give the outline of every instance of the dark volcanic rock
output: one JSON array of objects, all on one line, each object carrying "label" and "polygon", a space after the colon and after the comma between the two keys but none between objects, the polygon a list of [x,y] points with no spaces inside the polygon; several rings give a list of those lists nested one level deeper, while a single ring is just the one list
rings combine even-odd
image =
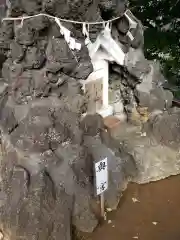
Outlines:
[{"label": "dark volcanic rock", "polygon": [[3,64],[6,60],[6,55],[4,53],[0,53],[0,79],[2,76],[2,70]]},{"label": "dark volcanic rock", "polygon": [[50,38],[47,48],[46,53],[47,59],[53,60],[57,62],[64,63],[68,63],[74,58],[72,53],[68,46],[68,45],[64,39],[65,38],[58,39],[60,38],[52,38],[51,40]]},{"label": "dark volcanic rock", "polygon": [[144,44],[144,39],[142,30],[142,26],[140,25],[138,25],[137,28],[132,31],[131,31],[134,38],[131,42],[131,47],[135,49],[142,48],[143,48]]},{"label": "dark volcanic rock", "polygon": [[[30,112],[25,119],[23,119],[17,128],[12,132],[11,136],[11,140],[14,146],[21,149],[22,151],[37,152],[43,152],[49,149],[48,136],[48,130],[51,125],[52,125],[51,121],[47,115],[41,114],[39,114],[34,108],[34,111]],[[48,112],[48,108],[45,113],[47,114]],[[17,136],[19,140],[17,142]]]},{"label": "dark volcanic rock", "polygon": [[26,55],[24,60],[25,62],[25,68],[30,69],[37,69],[41,68],[45,61],[45,52],[37,47],[33,46],[34,47],[28,47],[26,51]]},{"label": "dark volcanic rock", "polygon": [[179,149],[180,139],[179,135],[180,131],[180,113],[179,111],[175,112],[177,111],[170,113],[167,112],[163,114],[158,114],[151,117],[148,123],[149,125],[148,131],[146,131],[150,134],[153,134],[157,140],[159,142],[170,147],[177,149]]},{"label": "dark volcanic rock", "polygon": [[148,111],[153,112],[153,110],[163,110],[172,106],[173,95],[170,91],[166,90],[165,91],[161,85],[166,81],[161,73],[161,72],[157,63],[155,62],[149,62],[150,72],[145,73],[142,72],[144,76],[143,79],[141,76],[142,82],[136,86],[136,90],[134,91],[137,98],[140,106],[144,107],[148,107]]},{"label": "dark volcanic rock", "polygon": [[128,180],[125,180],[127,177],[123,171],[121,159],[115,156],[114,153],[103,144],[101,142],[98,138],[89,137],[85,137],[85,144],[90,154],[92,154],[94,162],[97,162],[105,158],[109,159],[108,160],[109,178],[109,185],[108,189],[105,193],[105,199],[106,203],[109,208],[116,209],[120,199],[121,195],[121,191],[123,191],[126,187]]},{"label": "dark volcanic rock", "polygon": [[58,17],[64,18],[67,17],[69,12],[70,12],[70,8],[69,4],[67,4],[65,0],[61,1],[56,0],[52,1],[45,0],[44,2],[43,0],[43,10],[50,14],[54,15]]},{"label": "dark volcanic rock", "polygon": [[91,65],[90,61],[86,60],[84,61],[82,60],[76,64],[76,67],[72,68],[74,70],[70,73],[66,72],[68,71],[62,71],[72,77],[74,77],[78,79],[81,79],[86,80],[87,78],[93,70],[92,63]]},{"label": "dark volcanic rock", "polygon": [[12,41],[14,34],[13,30],[13,26],[12,22],[7,22],[5,21],[0,29],[0,52],[5,53],[8,49],[9,51],[11,41]]},{"label": "dark volcanic rock", "polygon": [[[54,221],[53,226],[53,230],[51,234],[53,240],[54,239],[71,240],[71,232],[72,234],[71,227],[71,214],[73,207],[73,201],[72,197],[67,194],[66,193],[64,190],[59,190],[56,195],[58,200],[57,199],[56,204],[53,213]],[[58,211],[61,214],[57,214]],[[49,227],[48,221],[47,224]]]},{"label": "dark volcanic rock", "polygon": [[136,50],[132,48],[131,47],[127,55],[126,56],[125,61],[125,65],[127,68],[128,72],[138,79],[142,79],[143,78],[145,74],[149,73],[151,70],[150,63],[145,58],[143,53],[141,49],[138,49]]},{"label": "dark volcanic rock", "polygon": [[[81,45],[80,51],[70,49],[61,32],[59,27],[54,20],[41,15],[21,21],[5,21],[0,28],[0,66],[2,65],[2,77],[0,84],[0,122],[2,158],[0,162],[0,232],[3,231],[4,239],[51,240],[71,240],[71,225],[75,226],[79,231],[92,232],[98,224],[98,220],[93,210],[98,208],[97,198],[94,194],[94,163],[103,158],[108,158],[109,176],[109,187],[105,194],[106,206],[116,209],[122,193],[131,179],[136,176],[137,172],[133,157],[127,151],[124,145],[120,147],[118,142],[113,139],[105,128],[102,117],[97,114],[81,118],[87,110],[87,100],[79,80],[86,80],[93,69],[87,46],[84,41],[86,37],[82,32],[82,25],[62,22],[63,26],[70,30],[71,34]],[[165,100],[166,107],[170,107],[172,101],[170,92],[164,91],[158,87],[163,78],[157,66],[145,59],[141,48],[143,44],[143,31],[141,23],[136,19],[137,23],[136,29],[130,30],[135,40],[130,39],[127,35],[129,25],[126,19],[123,17],[117,21],[113,22],[112,35],[126,54],[125,66],[118,66],[114,64],[113,70],[118,74],[119,90],[122,96],[126,111],[130,115],[134,106],[146,103],[153,108],[155,107],[162,108]],[[122,16],[126,8],[126,1],[62,0],[12,0],[7,15],[13,17],[36,14],[44,12],[59,17],[79,21],[96,22]],[[175,126],[172,130],[172,135],[168,132],[170,141],[179,142],[178,133],[179,116],[177,113],[160,116],[156,122],[150,122],[150,128],[155,135],[164,138],[165,134],[162,129],[167,123],[174,122]],[[90,26],[89,30],[90,40],[93,42],[103,28],[102,24]]]},{"label": "dark volcanic rock", "polygon": [[[56,189],[49,175],[42,172],[30,178],[31,180],[28,186],[28,194],[25,195],[27,187],[27,183],[26,172],[20,172],[21,168],[17,168],[13,170],[12,186],[16,183],[19,187],[19,191],[14,194],[13,191],[8,191],[8,199],[7,203],[6,208],[4,207],[1,213],[1,219],[3,222],[3,231],[6,237],[6,233],[13,227],[14,230],[12,235],[14,239],[19,238],[19,236],[26,236],[26,239],[39,239],[44,240],[47,236],[56,239],[71,240],[71,232],[70,228],[71,218],[72,202],[72,198],[65,193],[63,189]],[[12,204],[8,204],[10,199],[11,203]]]},{"label": "dark volcanic rock", "polygon": [[121,33],[126,34],[128,32],[129,28],[129,23],[126,17],[124,15],[122,18],[117,21],[117,28]]},{"label": "dark volcanic rock", "polygon": [[8,85],[6,84],[1,83],[0,86],[1,84],[0,89],[1,89],[0,100],[0,117],[2,117],[2,113],[4,108],[5,107],[8,100]]},{"label": "dark volcanic rock", "polygon": [[92,211],[91,202],[92,194],[92,190],[91,192],[86,188],[84,188],[77,186],[75,196],[76,201],[74,207],[73,212],[73,216],[72,221],[76,228],[83,232],[93,232],[96,227],[97,227],[98,223],[98,221],[95,215]]},{"label": "dark volcanic rock", "polygon": [[52,61],[50,57],[48,60],[47,58],[46,67],[47,71],[51,73],[57,73],[62,67],[60,63],[55,61],[54,62],[52,58]]},{"label": "dark volcanic rock", "polygon": [[47,70],[54,73],[60,70],[61,69],[68,67],[72,67],[72,63],[75,63],[75,59],[74,56],[69,48],[67,43],[66,42],[63,38],[60,39],[56,38],[55,40],[55,38],[50,40],[49,41],[46,52],[47,59],[47,63],[46,66]]},{"label": "dark volcanic rock", "polygon": [[15,31],[15,39],[18,43],[23,45],[28,46],[32,45],[35,41],[35,32],[31,27],[30,23],[25,21],[24,22],[22,26],[21,25],[17,25]]},{"label": "dark volcanic rock", "polygon": [[71,139],[73,143],[81,144],[82,140],[82,132],[79,127],[79,118],[77,113],[75,113],[65,110],[62,109],[61,112],[56,112],[54,118],[55,116],[55,126],[58,132],[65,136],[66,136],[67,140],[70,139]]},{"label": "dark volcanic rock", "polygon": [[38,17],[30,19],[28,21],[32,29],[36,31],[46,30],[46,27],[47,29],[50,25],[50,21],[48,17],[44,16],[38,16]]},{"label": "dark volcanic rock", "polygon": [[17,82],[19,77],[22,75],[23,71],[23,66],[21,64],[17,63],[13,63],[11,58],[9,58],[4,62],[2,71],[2,75],[5,81],[9,83],[9,84]]},{"label": "dark volcanic rock", "polygon": [[4,95],[8,92],[8,85],[6,83],[2,82],[0,82],[0,99],[2,99]]},{"label": "dark volcanic rock", "polygon": [[104,124],[103,119],[100,115],[96,114],[97,115],[89,115],[85,116],[81,122],[81,127],[85,135],[94,136],[95,136],[101,132],[104,128]]},{"label": "dark volcanic rock", "polygon": [[125,0],[118,0],[120,1],[112,0],[107,0],[109,1],[104,0],[100,0],[99,2],[100,10],[101,8],[101,13],[105,20],[109,20],[109,18],[115,17],[123,15],[124,11],[125,12],[127,1]]},{"label": "dark volcanic rock", "polygon": [[153,112],[153,110],[163,110],[172,106],[173,94],[169,91],[162,89],[164,88],[159,87],[150,91],[150,93],[146,92],[138,92],[137,95],[136,95],[139,100],[139,105],[143,107],[148,107],[149,112]]},{"label": "dark volcanic rock", "polygon": [[34,94],[32,94],[36,97],[39,97],[45,94],[49,81],[49,80],[47,76],[46,69],[44,68],[43,70],[43,68],[40,70],[33,70],[32,73],[32,82],[33,90]]},{"label": "dark volcanic rock", "polygon": [[7,59],[3,64],[2,72],[2,76],[5,82],[6,80],[6,82],[10,81],[10,70],[11,72],[10,68],[13,63],[12,59]]},{"label": "dark volcanic rock", "polygon": [[[6,16],[6,9],[7,11],[6,1],[5,0],[1,2],[0,5],[0,22],[2,18]],[[1,26],[1,22],[0,24]]]},{"label": "dark volcanic rock", "polygon": [[[92,195],[92,187],[88,180],[87,170],[89,172],[90,167],[87,165],[86,158],[83,148],[79,148],[78,145],[73,145],[68,142],[58,148],[55,153],[60,160],[53,165],[48,166],[48,170],[55,184],[60,185],[64,188],[67,193],[71,195],[73,194],[75,203],[73,213],[73,218],[72,220],[74,225],[81,231],[88,232],[92,232],[97,225],[97,220],[91,210],[90,196]],[[91,166],[92,169],[92,163]]]},{"label": "dark volcanic rock", "polygon": [[27,194],[29,182],[29,174],[26,170],[21,167],[17,167],[17,166],[13,168],[12,178],[11,183],[9,186],[9,189],[8,193],[13,197],[9,199],[10,203],[7,203],[13,208],[18,206],[20,201],[22,201],[23,198],[27,197]]},{"label": "dark volcanic rock", "polygon": [[17,126],[17,122],[15,118],[13,108],[11,107],[6,106],[1,112],[1,118],[0,116],[1,126],[2,130],[7,133],[11,133],[15,128]]},{"label": "dark volcanic rock", "polygon": [[19,104],[23,103],[27,103],[28,101],[32,99],[33,95],[33,91],[32,76],[32,72],[30,71],[24,71],[23,73],[19,75],[13,83],[12,88],[12,96],[15,102]]},{"label": "dark volcanic rock", "polygon": [[[69,66],[68,70],[67,67],[63,68],[63,72],[70,76],[74,78],[81,79],[81,80],[84,79],[85,81],[93,70],[93,68],[89,54],[87,47],[82,42],[82,46],[80,51],[77,51],[74,53],[76,58],[77,58],[77,61],[72,63],[74,66]],[[71,69],[69,68],[71,67]]]},{"label": "dark volcanic rock", "polygon": [[17,43],[18,42],[13,41],[10,45],[11,55],[12,61],[16,61],[17,62],[23,59],[25,51],[25,50],[22,46]]},{"label": "dark volcanic rock", "polygon": [[20,5],[23,11],[27,13],[28,15],[35,14],[39,13],[41,9],[41,0],[33,0],[29,1],[25,0],[21,0],[20,3],[22,5]]}]

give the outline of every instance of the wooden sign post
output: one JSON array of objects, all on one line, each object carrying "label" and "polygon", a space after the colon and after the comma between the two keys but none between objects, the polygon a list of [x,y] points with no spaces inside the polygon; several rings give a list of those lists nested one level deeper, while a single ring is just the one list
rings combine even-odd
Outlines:
[{"label": "wooden sign post", "polygon": [[108,163],[107,158],[104,159],[99,161],[95,163],[94,167],[95,169],[95,179],[96,191],[96,195],[100,195],[101,211],[101,216],[104,217],[104,193],[108,188]]}]

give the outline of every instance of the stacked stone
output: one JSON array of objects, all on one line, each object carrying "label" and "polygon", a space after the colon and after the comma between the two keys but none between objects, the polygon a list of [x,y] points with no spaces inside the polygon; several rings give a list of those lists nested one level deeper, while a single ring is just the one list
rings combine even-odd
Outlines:
[{"label": "stacked stone", "polygon": [[[3,67],[0,76],[0,124],[2,147],[2,155],[0,165],[0,229],[5,239],[17,239],[21,238],[30,239],[61,239],[69,240],[71,236],[71,223],[80,231],[92,232],[99,222],[96,214],[97,200],[94,196],[94,182],[93,163],[107,156],[110,162],[109,169],[109,189],[105,194],[106,205],[113,209],[117,207],[121,194],[127,183],[137,173],[133,158],[109,136],[104,127],[102,118],[98,115],[88,116],[82,120],[82,115],[86,110],[86,99],[83,94],[79,80],[85,80],[93,70],[91,62],[82,32],[82,25],[64,24],[82,46],[80,51],[70,50],[56,23],[51,19],[41,16],[22,21],[4,21],[0,29],[0,63]],[[160,86],[164,79],[156,63],[145,60],[142,49],[143,45],[143,31],[141,23],[136,19],[138,23],[137,28],[130,31],[135,40],[130,40],[127,34],[129,27],[127,20],[123,17],[113,24],[112,35],[120,44],[126,53],[125,67],[114,66],[113,68],[119,75],[121,79],[120,88],[127,112],[131,113],[133,108],[138,105],[148,107],[151,113],[156,109],[161,110],[171,105],[172,95]],[[16,17],[24,14],[31,15],[43,12],[63,18],[67,18],[80,21],[99,21],[118,16],[124,13],[126,6],[124,1],[106,1],[81,0],[77,1],[42,0],[14,0],[9,7],[8,12],[10,16]],[[97,26],[89,31],[92,40],[96,39],[102,26]]]},{"label": "stacked stone", "polygon": [[[5,239],[63,239],[67,240],[71,239],[71,223],[80,231],[92,232],[99,222],[94,209],[97,209],[97,200],[94,196],[93,162],[101,159],[107,155],[111,163],[109,167],[110,181],[110,187],[106,194],[105,199],[107,206],[111,208],[116,208],[122,192],[130,178],[136,171],[132,157],[119,148],[119,144],[113,144],[105,130],[102,118],[98,116],[88,116],[82,122],[81,118],[86,109],[86,100],[78,80],[85,80],[92,71],[92,64],[80,30],[68,25],[75,37],[79,34],[78,40],[82,45],[81,51],[71,51],[56,25],[48,17],[41,16],[18,22],[4,21],[0,30],[0,41],[3,58],[2,63],[2,76],[0,84],[0,121],[2,154],[0,162],[0,229]],[[15,17],[24,14],[35,14],[41,12],[45,12],[62,17],[69,17],[79,21],[88,8],[91,1],[79,1],[79,7],[72,1],[69,5],[64,1],[16,0],[11,3],[10,15]],[[74,11],[70,14],[73,7]]]},{"label": "stacked stone", "polygon": [[130,26],[128,21],[126,17],[124,16],[116,22],[116,26],[113,26],[113,32],[112,30],[113,37],[123,45],[124,50],[126,53],[125,60],[125,64],[123,68],[114,64],[113,70],[120,75],[121,87],[121,92],[127,114],[131,117],[134,107],[141,106],[139,107],[147,108],[148,112],[151,113],[156,110],[160,110],[162,111],[171,107],[173,98],[173,94],[169,91],[163,89],[162,85],[166,81],[164,77],[161,72],[159,64],[155,61],[149,61],[145,58],[143,50],[144,41],[143,32],[143,27],[140,21],[131,14],[129,15],[137,24],[136,29],[130,29],[133,39],[129,39],[128,33]]}]

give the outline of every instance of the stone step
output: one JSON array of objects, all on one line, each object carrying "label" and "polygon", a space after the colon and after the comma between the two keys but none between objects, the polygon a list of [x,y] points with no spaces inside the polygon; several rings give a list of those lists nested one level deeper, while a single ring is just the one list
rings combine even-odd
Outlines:
[{"label": "stone step", "polygon": [[104,120],[104,124],[107,130],[110,134],[112,134],[120,127],[121,123],[120,119],[119,119],[115,116],[107,116],[109,117],[105,117]]}]

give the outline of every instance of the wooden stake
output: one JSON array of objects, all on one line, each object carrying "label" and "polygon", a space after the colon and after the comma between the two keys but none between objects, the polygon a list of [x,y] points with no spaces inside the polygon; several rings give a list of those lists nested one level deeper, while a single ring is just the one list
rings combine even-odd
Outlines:
[{"label": "wooden stake", "polygon": [[101,217],[104,218],[105,217],[105,213],[104,208],[105,210],[104,201],[104,194],[103,192],[100,196],[101,212]]}]

